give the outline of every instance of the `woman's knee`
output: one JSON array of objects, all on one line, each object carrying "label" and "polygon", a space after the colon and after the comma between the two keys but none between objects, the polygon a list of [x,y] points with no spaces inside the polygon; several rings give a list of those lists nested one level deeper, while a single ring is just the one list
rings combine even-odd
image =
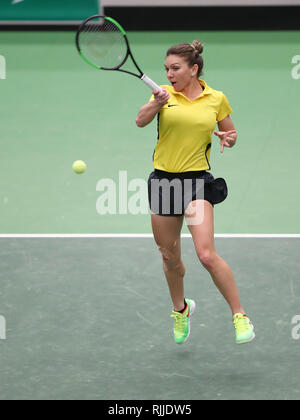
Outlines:
[{"label": "woman's knee", "polygon": [[168,270],[173,269],[177,269],[182,266],[180,251],[178,248],[178,244],[175,240],[174,243],[166,245],[162,245],[158,244],[158,248],[162,256],[164,267]]},{"label": "woman's knee", "polygon": [[164,262],[174,261],[178,259],[178,257],[180,258],[179,254],[177,250],[177,243],[175,240],[174,242],[170,244],[163,244],[157,243],[158,249],[160,252],[162,256]]},{"label": "woman's knee", "polygon": [[206,248],[202,248],[196,250],[198,257],[203,266],[207,268],[212,268],[214,265],[216,261],[217,255],[216,251],[214,249]]}]

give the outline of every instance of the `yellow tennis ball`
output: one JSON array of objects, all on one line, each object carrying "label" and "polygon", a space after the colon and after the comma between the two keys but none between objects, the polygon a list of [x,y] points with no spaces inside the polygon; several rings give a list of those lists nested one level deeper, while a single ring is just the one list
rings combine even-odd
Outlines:
[{"label": "yellow tennis ball", "polygon": [[78,174],[81,174],[85,172],[86,168],[86,164],[85,162],[81,160],[78,160],[74,162],[72,166],[74,172]]}]

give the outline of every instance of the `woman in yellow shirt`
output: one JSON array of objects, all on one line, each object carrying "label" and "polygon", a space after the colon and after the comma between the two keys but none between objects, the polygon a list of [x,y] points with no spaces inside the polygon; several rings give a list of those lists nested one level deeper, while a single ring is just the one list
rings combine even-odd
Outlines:
[{"label": "woman in yellow shirt", "polygon": [[[222,202],[227,196],[226,182],[221,178],[215,179],[210,172],[209,160],[212,133],[219,137],[222,153],[225,147],[231,148],[236,144],[237,134],[230,116],[232,110],[224,93],[210,88],[201,77],[203,66],[202,54],[203,46],[198,40],[190,44],[176,44],[166,52],[165,67],[170,85],[161,86],[161,90],[154,91],[150,101],[140,109],[136,121],[139,127],[147,126],[157,115],[158,139],[153,156],[154,171],[150,175],[148,182],[152,228],[155,240],[162,255],[164,270],[173,304],[174,332],[174,341],[180,344],[186,341],[190,333],[190,318],[195,309],[195,302],[191,299],[185,299],[184,290],[184,282],[185,268],[181,258],[181,232],[184,216],[191,233],[196,251],[200,261],[210,274],[215,284],[228,303],[232,311],[237,343],[244,343],[252,340],[255,336],[253,327],[241,304],[238,291],[231,268],[216,252],[214,241],[213,209],[215,204]],[[217,123],[219,131],[214,131]]]}]

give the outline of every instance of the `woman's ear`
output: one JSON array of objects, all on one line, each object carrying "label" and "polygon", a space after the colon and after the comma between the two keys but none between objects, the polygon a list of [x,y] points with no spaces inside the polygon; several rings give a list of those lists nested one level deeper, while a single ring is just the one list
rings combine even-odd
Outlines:
[{"label": "woman's ear", "polygon": [[198,64],[194,64],[192,68],[192,75],[193,77],[198,74],[198,70],[199,68]]}]

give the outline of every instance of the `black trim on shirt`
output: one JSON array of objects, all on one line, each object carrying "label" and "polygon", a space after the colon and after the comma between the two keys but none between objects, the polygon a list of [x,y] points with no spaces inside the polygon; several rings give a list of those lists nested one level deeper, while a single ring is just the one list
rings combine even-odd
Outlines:
[{"label": "black trim on shirt", "polygon": [[[157,144],[159,140],[159,126],[160,112],[157,114]],[[156,147],[155,147],[152,157],[153,162],[154,160],[155,151]]]},{"label": "black trim on shirt", "polygon": [[209,143],[206,148],[205,152],[205,156],[208,166],[209,166],[208,170],[212,169],[211,168],[209,161],[207,157],[207,153],[208,151],[211,147],[211,143]]}]

